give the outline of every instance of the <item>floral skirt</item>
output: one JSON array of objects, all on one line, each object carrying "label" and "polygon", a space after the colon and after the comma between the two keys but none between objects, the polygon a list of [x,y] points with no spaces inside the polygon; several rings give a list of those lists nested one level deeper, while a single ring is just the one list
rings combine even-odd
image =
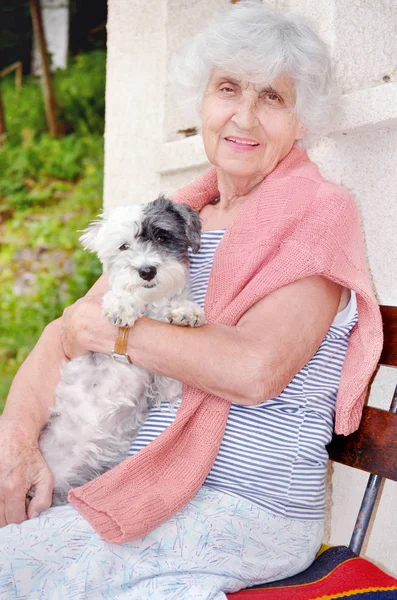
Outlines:
[{"label": "floral skirt", "polygon": [[305,569],[313,560],[322,540],[323,526],[321,521],[292,520],[275,515],[244,499],[204,486],[188,505],[170,519],[145,536],[119,545],[104,542],[71,505],[49,509],[36,518],[18,525],[11,525],[0,529],[0,600],[7,600],[122,600],[211,600],[225,600],[225,594],[256,584],[288,577]]}]

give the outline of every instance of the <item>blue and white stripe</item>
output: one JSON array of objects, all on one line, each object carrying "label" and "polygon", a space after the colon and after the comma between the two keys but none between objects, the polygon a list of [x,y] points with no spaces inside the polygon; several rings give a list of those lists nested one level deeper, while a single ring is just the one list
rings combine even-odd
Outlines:
[{"label": "blue and white stripe", "polygon": [[[337,315],[315,356],[295,377],[280,395],[257,406],[231,405],[225,433],[216,459],[204,485],[245,498],[278,515],[290,518],[318,520],[323,518],[325,506],[325,476],[328,457],[325,447],[332,437],[336,397],[350,332],[357,320],[357,306],[354,291],[346,309]],[[203,306],[215,252],[225,230],[202,233],[202,246],[199,253],[191,256],[190,276],[192,293],[195,300]],[[133,455],[158,436],[174,419],[176,411],[164,402],[161,409],[153,408],[128,454]]]},{"label": "blue and white stripe", "polygon": [[196,302],[203,307],[204,303],[215,252],[223,236],[225,229],[216,230],[202,233],[201,242],[201,247],[199,253],[195,254],[190,253],[190,287],[191,293]]}]

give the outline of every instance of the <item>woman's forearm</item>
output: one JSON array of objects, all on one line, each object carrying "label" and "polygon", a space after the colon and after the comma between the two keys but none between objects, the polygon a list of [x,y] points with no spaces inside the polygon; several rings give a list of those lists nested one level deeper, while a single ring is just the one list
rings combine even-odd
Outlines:
[{"label": "woman's forearm", "polygon": [[266,398],[266,387],[261,376],[263,372],[263,362],[250,343],[246,343],[243,336],[239,335],[236,328],[217,324],[206,325],[196,328],[179,327],[143,318],[138,320],[130,332],[128,350],[133,362],[153,372],[168,376],[236,403],[248,405],[257,404],[271,396],[270,388]]},{"label": "woman's forearm", "polygon": [[[147,370],[179,380],[192,386],[239,404],[254,405],[279,395],[287,386],[293,378],[316,353],[336,314],[341,296],[341,287],[319,275],[296,281],[275,291],[256,303],[243,315],[234,327],[214,323],[193,328],[176,326],[142,317],[134,324],[129,333],[128,352],[134,364]],[[72,358],[91,351],[108,354],[113,351],[118,328],[102,315],[101,294],[93,294],[80,300],[64,312],[63,318],[62,343],[65,355]]]},{"label": "woman's forearm", "polygon": [[155,372],[175,378],[203,390],[240,404],[254,405],[279,395],[287,386],[293,378],[316,353],[336,314],[341,296],[341,287],[320,276],[316,276],[298,281],[283,287],[262,299],[249,309],[234,327],[212,324],[194,328],[184,328],[157,322],[145,318],[139,319],[130,332],[128,349],[132,359],[138,365]]},{"label": "woman's forearm", "polygon": [[4,417],[13,420],[30,432],[33,436],[37,436],[48,419],[49,411],[55,400],[55,388],[60,379],[60,373],[62,365],[66,359],[60,340],[61,319],[58,319],[47,326],[33,350],[21,366],[17,373],[12,384],[4,411]]}]

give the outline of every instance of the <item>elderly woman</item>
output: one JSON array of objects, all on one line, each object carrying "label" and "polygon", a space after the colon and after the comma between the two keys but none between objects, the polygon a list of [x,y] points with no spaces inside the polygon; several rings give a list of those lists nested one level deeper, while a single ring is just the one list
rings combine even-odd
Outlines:
[{"label": "elderly woman", "polygon": [[[308,137],[316,137],[328,127],[332,95],[330,62],[324,45],[303,20],[248,1],[219,16],[194,38],[181,59],[182,81],[198,100],[205,150],[212,166],[203,176],[176,194],[174,199],[199,209],[203,226],[201,251],[191,261],[191,284],[197,302],[204,303],[209,324],[192,330],[141,318],[129,333],[127,352],[134,364],[184,382],[183,399],[177,414],[165,406],[152,409],[130,451],[131,457],[111,471],[70,494],[72,504],[47,510],[51,502],[51,476],[38,450],[37,439],[51,406],[62,360],[93,351],[112,353],[118,332],[101,314],[101,298],[107,286],[105,276],[59,320],[49,325],[15,379],[1,423],[0,525],[9,525],[0,531],[0,598],[182,598],[219,599],[246,586],[290,576],[309,566],[322,541],[325,497],[326,446],[334,429],[346,434],[358,427],[365,390],[382,346],[380,318],[367,275],[355,203],[343,189],[324,180],[302,148]],[[33,484],[37,491],[25,514],[25,494]]]}]

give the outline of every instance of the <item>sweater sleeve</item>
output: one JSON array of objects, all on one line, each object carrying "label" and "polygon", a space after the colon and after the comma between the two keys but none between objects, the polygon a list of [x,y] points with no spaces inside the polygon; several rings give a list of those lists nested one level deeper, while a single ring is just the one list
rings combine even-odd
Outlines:
[{"label": "sweater sleeve", "polygon": [[312,244],[308,244],[314,253],[318,266],[318,270],[326,277],[357,293],[358,321],[350,336],[348,348],[342,371],[341,381],[337,399],[335,429],[337,433],[348,435],[358,428],[370,379],[377,365],[381,353],[383,341],[382,324],[379,307],[374,294],[366,260],[365,248],[358,210],[355,201],[344,189],[332,184],[327,184],[327,195],[323,195],[321,186],[316,197],[317,206],[313,213],[319,228],[309,228],[317,232]]}]

